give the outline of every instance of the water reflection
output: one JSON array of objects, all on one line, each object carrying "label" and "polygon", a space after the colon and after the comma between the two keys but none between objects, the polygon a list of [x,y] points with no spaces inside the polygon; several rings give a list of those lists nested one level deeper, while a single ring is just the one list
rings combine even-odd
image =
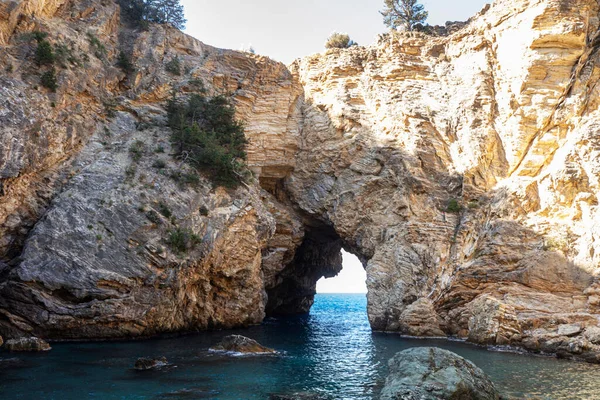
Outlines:
[{"label": "water reflection", "polygon": [[[336,399],[376,399],[387,371],[387,360],[397,352],[415,346],[439,346],[455,352],[471,360],[489,374],[503,394],[525,399],[600,399],[600,368],[594,365],[506,353],[494,353],[459,342],[404,339],[394,334],[371,333],[366,316],[365,295],[319,295],[311,315],[293,318],[269,319],[261,326],[235,332],[251,337],[268,346],[283,351],[283,355],[276,357],[234,357],[206,351],[209,347],[231,332],[214,332],[175,338],[135,342],[72,344],[56,344],[50,353],[17,355],[0,352],[0,399],[139,399],[200,398],[229,400],[236,399],[266,399],[270,393],[311,392],[331,394]],[[173,366],[157,371],[138,372],[132,369],[135,359],[142,357],[166,356]]]}]

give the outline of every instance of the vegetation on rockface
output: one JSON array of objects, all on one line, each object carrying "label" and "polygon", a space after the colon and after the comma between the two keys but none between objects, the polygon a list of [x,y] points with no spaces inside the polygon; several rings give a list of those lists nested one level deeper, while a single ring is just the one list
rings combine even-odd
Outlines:
[{"label": "vegetation on rockface", "polygon": [[236,186],[244,176],[246,155],[245,148],[247,141],[245,137],[243,124],[235,119],[235,110],[227,98],[223,96],[207,97],[202,94],[193,94],[186,103],[174,97],[168,102],[167,108],[169,125],[173,131],[171,139],[176,157],[198,169],[209,173],[215,183],[227,186]]},{"label": "vegetation on rockface", "polygon": [[352,40],[348,34],[343,33],[333,32],[329,37],[325,45],[326,49],[339,48],[347,48],[358,45]]},{"label": "vegetation on rockface", "polygon": [[179,76],[181,75],[181,63],[178,57],[177,56],[173,58],[170,61],[165,64],[165,70],[170,73],[174,75]]},{"label": "vegetation on rockface", "polygon": [[390,28],[395,29],[402,26],[411,31],[419,24],[424,24],[428,16],[428,12],[424,10],[424,6],[418,3],[418,0],[384,0],[385,9],[380,12],[384,18],[384,24]]},{"label": "vegetation on rockface", "polygon": [[99,38],[89,31],[87,34],[88,42],[89,42],[91,47],[94,51],[95,56],[99,59],[102,60],[106,57],[107,53],[107,50],[103,43],[99,40]]},{"label": "vegetation on rockface", "polygon": [[190,230],[186,229],[177,228],[177,229],[170,231],[166,241],[171,248],[173,250],[179,253],[184,253],[187,251],[192,249],[201,242],[201,238]]},{"label": "vegetation on rockface", "polygon": [[41,82],[42,86],[43,86],[49,89],[53,92],[54,92],[58,89],[58,85],[55,68],[53,66],[53,68],[43,74],[42,74],[40,83]]},{"label": "vegetation on rockface", "polygon": [[124,51],[121,51],[118,56],[116,65],[126,74],[129,74],[135,72],[135,68],[131,60]]},{"label": "vegetation on rockface", "polygon": [[143,28],[144,28],[151,22],[162,24],[168,24],[178,29],[184,29],[186,22],[183,5],[181,5],[179,0],[117,0],[121,7],[123,15],[131,22]]},{"label": "vegetation on rockface", "polygon": [[47,40],[43,39],[39,41],[35,53],[35,60],[38,65],[52,65],[55,60],[55,54],[52,45]]},{"label": "vegetation on rockface", "polygon": [[461,205],[460,204],[457,199],[452,199],[450,200],[449,200],[446,211],[452,213],[459,213],[462,209]]}]

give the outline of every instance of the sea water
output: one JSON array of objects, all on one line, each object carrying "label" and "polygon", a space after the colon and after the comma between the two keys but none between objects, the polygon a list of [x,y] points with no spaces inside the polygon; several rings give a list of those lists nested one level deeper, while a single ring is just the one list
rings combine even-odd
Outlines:
[{"label": "sea water", "polygon": [[[371,332],[367,319],[365,295],[319,294],[310,315],[288,318],[267,319],[263,325],[242,330],[204,333],[193,335],[133,342],[78,343],[54,343],[52,352],[35,354],[8,353],[0,350],[0,399],[224,399],[268,399],[270,393],[313,392],[331,395],[335,399],[376,399],[387,373],[387,361],[397,352],[411,347],[436,346],[451,350],[472,361],[485,371],[504,395],[528,399],[600,399],[600,366],[541,357],[490,351],[464,343],[441,340],[421,340],[404,338],[398,335]],[[209,347],[230,333],[243,334],[279,351],[282,355],[241,357],[207,351]],[[171,365],[156,371],[134,371],[133,366],[138,357],[166,357]]]}]

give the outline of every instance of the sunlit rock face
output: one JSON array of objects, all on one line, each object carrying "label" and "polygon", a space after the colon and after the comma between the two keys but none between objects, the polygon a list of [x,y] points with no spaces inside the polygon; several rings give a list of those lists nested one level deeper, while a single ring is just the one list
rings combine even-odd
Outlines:
[{"label": "sunlit rock face", "polygon": [[314,218],[330,222],[347,247],[364,259],[368,278],[368,313],[373,328],[426,336],[455,335],[482,344],[519,346],[597,361],[600,347],[591,339],[598,323],[598,210],[598,87],[598,6],[596,1],[543,1],[498,1],[473,18],[465,28],[447,37],[434,38],[415,33],[383,35],[374,47],[334,50],[297,61],[291,66],[305,89],[304,126],[295,169],[286,183],[292,201]]},{"label": "sunlit rock face", "polygon": [[[0,78],[0,176],[3,180],[0,201],[0,250],[4,262],[0,264],[0,328],[5,338],[36,335],[48,339],[119,338],[154,335],[159,333],[245,326],[260,323],[265,316],[268,289],[281,283],[277,275],[291,263],[304,238],[304,224],[291,206],[277,199],[275,188],[292,169],[299,138],[302,97],[301,86],[284,65],[262,57],[210,47],[172,28],[152,24],[148,31],[136,30],[120,21],[119,7],[112,1],[13,1],[0,5],[0,62],[3,72]],[[170,131],[166,125],[165,106],[173,91],[185,97],[201,85],[211,94],[231,94],[240,118],[245,122],[248,139],[248,164],[270,193],[254,182],[235,189],[216,188],[202,176],[198,185],[187,185],[170,178],[172,172],[192,173],[188,167],[171,156]],[[34,62],[35,41],[27,33],[43,30],[54,47],[65,46],[70,59],[57,67],[58,89],[54,94],[40,86],[40,68]],[[195,246],[182,252],[169,245],[170,236],[179,230],[195,237]],[[126,75],[115,63],[120,50],[130,55],[136,71]],[[181,65],[180,75],[167,72],[165,65],[176,57]],[[139,161],[132,158],[132,145],[142,148]]]},{"label": "sunlit rock face", "polygon": [[[44,339],[137,337],[169,332],[245,326],[261,322],[266,315],[307,312],[312,304],[317,279],[340,272],[342,247],[356,254],[367,267],[369,319],[373,328],[418,336],[456,336],[482,344],[509,345],[600,362],[598,259],[599,111],[598,78],[598,4],[591,0],[496,1],[450,37],[432,37],[417,33],[384,34],[373,46],[330,51],[301,59],[288,68],[264,57],[213,48],[170,28],[154,25],[144,32],[121,23],[118,6],[112,1],[87,0],[79,2],[24,1],[5,2],[0,7],[0,105],[0,254],[0,334],[6,338],[34,335]],[[195,92],[200,81],[210,94],[230,94],[248,136],[248,165],[256,178],[236,189],[215,188],[203,177],[197,186],[181,184],[170,177],[170,171],[191,172],[181,161],[172,158],[164,105],[174,92],[182,96]],[[25,34],[37,30],[48,32],[50,43],[67,46],[75,60],[57,67],[59,89],[53,94],[40,86],[40,69],[34,62],[35,42]],[[200,243],[185,253],[174,251],[167,241],[177,228],[196,235]],[[130,55],[136,70],[128,75],[114,65],[121,50]],[[182,75],[166,72],[165,64],[178,57]],[[132,160],[131,145],[143,146],[141,160]],[[157,158],[167,167],[154,168]]]}]

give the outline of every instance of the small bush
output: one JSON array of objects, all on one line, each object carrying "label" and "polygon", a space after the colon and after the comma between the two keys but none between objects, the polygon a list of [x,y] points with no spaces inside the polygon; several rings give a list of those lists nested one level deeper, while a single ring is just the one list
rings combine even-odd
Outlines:
[{"label": "small bush", "polygon": [[48,33],[39,31],[34,31],[30,33],[30,38],[33,39],[34,39],[39,43],[48,37]]},{"label": "small bush", "polygon": [[172,213],[167,204],[161,201],[160,203],[159,201],[158,208],[159,212],[165,217],[167,218],[171,218],[172,214]]},{"label": "small bush", "polygon": [[161,219],[158,213],[157,213],[153,210],[151,210],[146,213],[146,215],[147,219],[153,223],[157,225],[161,224]]},{"label": "small bush", "polygon": [[137,167],[134,165],[129,165],[125,171],[126,179],[128,180],[132,180],[135,176],[137,172]]},{"label": "small bush", "polygon": [[68,64],[76,66],[81,66],[80,60],[73,54],[73,50],[64,44],[59,44],[55,46],[55,55],[56,60],[62,68],[67,68]]},{"label": "small bush", "polygon": [[446,211],[452,213],[459,213],[462,209],[457,199],[451,199],[448,203]]},{"label": "small bush", "polygon": [[165,149],[164,146],[160,145],[156,147],[154,151],[155,153],[159,153],[160,154],[165,153]]},{"label": "small bush", "polygon": [[90,32],[87,33],[88,41],[93,49],[94,49],[94,53],[97,58],[103,60],[106,56],[107,52],[106,48],[98,38],[97,36]]},{"label": "small bush", "polygon": [[165,64],[165,70],[170,73],[174,75],[179,76],[181,75],[181,64],[179,59],[177,56],[173,58],[169,62]]},{"label": "small bush", "polygon": [[166,166],[167,165],[165,161],[161,159],[158,159],[153,163],[153,167],[157,169],[164,169]]},{"label": "small bush", "polygon": [[56,71],[53,67],[52,69],[42,74],[41,79],[41,85],[49,89],[53,92],[55,92],[58,88],[58,84],[56,75]]},{"label": "small bush", "polygon": [[194,248],[201,242],[201,238],[190,230],[186,229],[177,228],[177,229],[170,231],[167,239],[167,243],[171,248],[173,250],[179,253],[183,253]]},{"label": "small bush", "polygon": [[130,155],[135,162],[136,162],[140,161],[145,151],[145,144],[143,141],[137,140],[130,146],[129,151]]},{"label": "small bush", "polygon": [[38,43],[35,54],[35,60],[38,65],[52,65],[55,61],[55,54],[52,46],[47,40],[43,40]]},{"label": "small bush", "polygon": [[203,206],[200,207],[199,210],[200,215],[204,216],[208,216],[209,215],[209,211],[207,207],[203,205]]},{"label": "small bush", "polygon": [[325,44],[326,49],[340,48],[342,49],[351,47],[357,45],[354,41],[351,40],[349,34],[335,32],[330,35]]},{"label": "small bush", "polygon": [[124,73],[129,74],[135,72],[135,69],[130,59],[125,53],[125,52],[121,51],[119,54],[117,61],[117,65]]}]

